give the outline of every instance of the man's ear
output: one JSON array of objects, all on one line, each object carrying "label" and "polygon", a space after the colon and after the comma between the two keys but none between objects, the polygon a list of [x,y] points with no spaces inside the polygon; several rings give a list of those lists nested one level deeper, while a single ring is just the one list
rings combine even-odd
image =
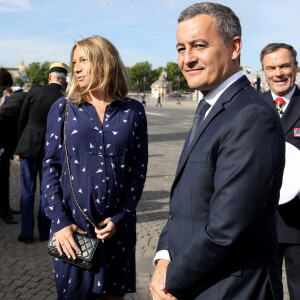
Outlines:
[{"label": "man's ear", "polygon": [[242,44],[241,38],[238,36],[235,37],[230,41],[231,45],[232,56],[232,60],[237,60],[239,58],[241,50]]}]

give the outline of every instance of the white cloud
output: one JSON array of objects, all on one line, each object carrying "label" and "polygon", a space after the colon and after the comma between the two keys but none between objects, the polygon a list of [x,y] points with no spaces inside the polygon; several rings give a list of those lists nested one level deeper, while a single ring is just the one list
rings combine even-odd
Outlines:
[{"label": "white cloud", "polygon": [[9,12],[7,11],[15,12],[32,10],[34,9],[30,3],[29,0],[0,0],[0,11],[4,11]]},{"label": "white cloud", "polygon": [[[10,40],[6,40],[4,44],[1,44],[0,50],[1,64],[7,66],[14,66],[17,64],[15,62],[17,57],[19,63],[23,57],[26,66],[33,62],[56,61],[62,61],[69,65],[69,55],[74,42],[64,42],[58,41],[52,38],[47,37],[43,38],[24,38],[26,37],[16,40],[14,39]],[[12,59],[11,54],[13,48],[14,58],[13,62],[10,60]]]},{"label": "white cloud", "polygon": [[[56,0],[46,1],[20,0],[0,0],[0,23],[5,29],[2,33],[0,47],[0,64],[8,66],[17,66],[23,56],[26,66],[33,61],[48,61],[59,60],[69,63],[69,55],[75,40],[97,34],[101,35],[109,39],[118,49],[126,66],[131,66],[138,62],[149,61],[154,67],[163,66],[169,61],[176,62],[177,56],[175,47],[176,39],[177,18],[182,10],[196,2],[195,0],[94,0],[83,2],[79,0],[67,1]],[[250,4],[248,0],[215,0],[232,8],[241,20],[243,35],[242,64],[251,65],[252,69],[260,68],[259,57],[260,50],[269,42],[283,42],[291,44],[300,52],[300,40],[297,35],[300,20],[298,14],[299,0],[264,0],[252,0]],[[58,14],[54,23],[51,17],[54,13]]]},{"label": "white cloud", "polygon": [[193,4],[198,1],[190,0],[167,0],[169,1],[163,0],[153,0],[155,1],[151,1],[151,4],[156,10],[161,11],[169,11],[173,10],[180,13],[180,11]]}]

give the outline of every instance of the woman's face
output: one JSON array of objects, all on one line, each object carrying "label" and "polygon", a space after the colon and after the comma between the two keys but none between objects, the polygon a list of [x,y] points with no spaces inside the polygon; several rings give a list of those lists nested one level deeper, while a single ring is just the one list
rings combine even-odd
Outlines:
[{"label": "woman's face", "polygon": [[76,47],[73,54],[73,67],[74,73],[77,79],[79,86],[84,89],[87,88],[90,83],[91,79],[91,63],[88,59],[88,58],[82,50],[78,47]]}]

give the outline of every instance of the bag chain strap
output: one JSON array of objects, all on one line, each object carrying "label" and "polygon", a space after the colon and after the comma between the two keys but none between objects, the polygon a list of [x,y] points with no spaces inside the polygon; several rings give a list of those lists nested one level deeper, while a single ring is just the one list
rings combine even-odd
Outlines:
[{"label": "bag chain strap", "polygon": [[81,212],[90,223],[96,228],[98,227],[95,224],[87,215],[82,209],[76,197],[73,186],[71,173],[70,166],[69,158],[68,153],[66,141],[66,136],[65,131],[66,121],[68,113],[68,107],[69,103],[67,99],[66,108],[64,122],[64,128],[63,126],[64,134],[64,143],[66,155],[68,170],[70,182],[71,188],[75,201]]}]

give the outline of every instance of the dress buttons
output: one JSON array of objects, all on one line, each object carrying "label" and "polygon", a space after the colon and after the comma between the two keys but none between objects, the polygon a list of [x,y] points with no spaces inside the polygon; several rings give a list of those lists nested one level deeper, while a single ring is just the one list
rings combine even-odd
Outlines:
[{"label": "dress buttons", "polygon": [[104,165],[104,162],[101,162],[101,165]]},{"label": "dress buttons", "polygon": [[103,178],[102,182],[104,183],[105,181]]},{"label": "dress buttons", "polygon": [[173,219],[173,213],[170,213],[169,216],[170,219]]},{"label": "dress buttons", "polygon": [[106,199],[105,198],[105,196],[102,196],[102,200]]},{"label": "dress buttons", "polygon": [[104,147],[100,146],[100,150],[101,149]]}]

